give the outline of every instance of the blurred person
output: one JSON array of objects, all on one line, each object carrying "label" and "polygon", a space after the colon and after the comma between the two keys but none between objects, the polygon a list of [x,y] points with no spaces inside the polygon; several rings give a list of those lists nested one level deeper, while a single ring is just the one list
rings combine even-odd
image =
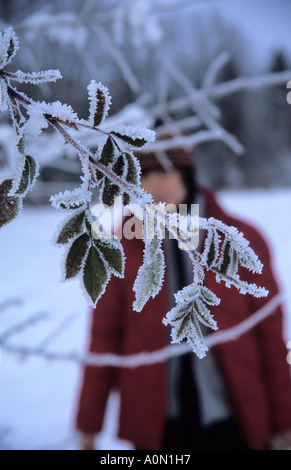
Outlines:
[{"label": "blurred person", "polygon": [[[80,434],[80,449],[87,450],[98,448],[98,434],[102,429],[107,400],[112,390],[117,390],[120,396],[119,437],[133,443],[136,449],[173,451],[185,449],[192,450],[260,450],[291,447],[291,392],[290,369],[286,360],[286,348],[283,336],[283,311],[279,306],[271,315],[237,340],[219,344],[208,351],[205,358],[199,360],[192,351],[164,362],[133,368],[121,368],[88,366],[84,367],[76,416],[76,427]],[[161,322],[166,313],[173,305],[173,294],[191,282],[191,266],[186,252],[178,249],[176,240],[165,240],[166,273],[162,289],[156,297],[148,301],[141,313],[133,311],[134,294],[132,287],[143,257],[143,240],[135,238],[130,240],[122,238],[126,259],[125,279],[113,278],[92,313],[92,320],[89,349],[90,353],[114,353],[120,355],[127,355],[158,350],[170,344],[170,331]],[[200,216],[218,219],[242,232],[264,265],[262,275],[255,275],[245,270],[239,274],[243,280],[263,286],[269,290],[269,296],[264,300],[241,294],[233,287],[229,289],[222,283],[217,283],[212,272],[206,272],[204,285],[214,292],[222,301],[212,309],[220,331],[234,326],[253,314],[279,292],[273,271],[269,248],[262,236],[254,227],[226,213],[212,192],[197,184],[196,169],[193,153],[179,148],[158,154],[137,152],[142,170],[142,186],[153,195],[156,202],[179,204],[199,203]]]}]

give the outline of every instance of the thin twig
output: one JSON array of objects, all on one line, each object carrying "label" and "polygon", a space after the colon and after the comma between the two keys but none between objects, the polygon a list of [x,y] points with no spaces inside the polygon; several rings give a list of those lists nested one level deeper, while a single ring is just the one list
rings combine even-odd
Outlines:
[{"label": "thin twig", "polygon": [[[38,347],[34,348],[21,345],[10,345],[6,343],[2,346],[5,351],[23,356],[36,356],[48,360],[55,361],[53,360],[77,363],[82,365],[99,366],[108,366],[126,368],[133,368],[167,361],[171,358],[191,352],[190,347],[186,344],[182,344],[170,345],[157,351],[134,354],[126,356],[122,356],[111,353],[103,353],[99,354],[95,353],[84,355],[74,352],[62,353],[64,352],[47,351]],[[214,333],[205,336],[206,343],[209,349],[220,344],[235,340],[252,329],[276,311],[277,308],[284,302],[284,296],[280,293],[275,296],[259,310],[243,321],[231,328]]]},{"label": "thin twig", "polygon": [[42,321],[46,318],[48,318],[48,313],[46,312],[39,312],[30,316],[24,320],[9,328],[0,335],[0,343],[2,347],[6,344],[4,343],[13,336],[23,331],[32,325],[40,321]]}]

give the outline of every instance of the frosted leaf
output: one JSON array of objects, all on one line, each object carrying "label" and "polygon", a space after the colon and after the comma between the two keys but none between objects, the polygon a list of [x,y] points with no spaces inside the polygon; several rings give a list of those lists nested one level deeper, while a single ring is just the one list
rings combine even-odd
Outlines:
[{"label": "frosted leaf", "polygon": [[36,85],[43,83],[50,82],[54,82],[57,80],[62,78],[62,76],[59,70],[53,70],[49,70],[40,72],[33,72],[31,73],[23,72],[19,70],[15,73],[10,75],[10,79],[13,80],[17,81],[20,83],[28,83]]},{"label": "frosted leaf", "polygon": [[109,178],[105,176],[104,181],[102,193],[102,202],[109,207],[113,206],[116,199],[116,197],[118,197],[120,193],[120,189],[118,185],[112,184]]},{"label": "frosted leaf", "polygon": [[117,137],[127,144],[130,147],[140,148],[144,147],[148,143],[154,142],[156,136],[155,132],[147,128],[140,126],[132,126],[120,125],[111,130],[111,134]]},{"label": "frosted leaf", "polygon": [[144,261],[141,267],[139,268],[137,276],[134,283],[133,289],[136,295],[136,298],[133,305],[134,310],[140,312],[151,296],[153,299],[158,293],[161,289],[164,275],[164,271],[165,267],[164,262],[164,256],[162,250],[158,250],[153,258],[149,258],[149,244],[145,242],[146,246],[144,252]]},{"label": "frosted leaf", "polygon": [[200,322],[206,326],[211,328],[215,330],[217,330],[217,324],[210,312],[209,310],[200,299],[198,299],[194,301],[194,310],[195,314]]},{"label": "frosted leaf", "polygon": [[124,277],[125,259],[123,248],[119,240],[112,238],[111,239],[101,240],[96,240],[94,243],[104,263],[111,272],[116,276],[122,278]]},{"label": "frosted leaf", "polygon": [[138,161],[134,155],[131,153],[127,152],[123,154],[124,156],[127,160],[128,169],[126,179],[129,182],[135,185],[138,185],[140,181],[141,170],[140,165]]},{"label": "frosted leaf", "polygon": [[42,130],[48,127],[48,122],[45,117],[47,115],[54,117],[63,122],[77,122],[78,118],[77,114],[72,110],[71,105],[63,104],[59,101],[57,101],[52,103],[36,102],[32,104],[27,107],[27,111],[29,118],[25,125],[23,127],[24,132],[29,135],[36,136],[40,134]]},{"label": "frosted leaf", "polygon": [[83,228],[83,225],[85,217],[85,211],[81,211],[72,217],[69,218],[58,234],[56,241],[56,244],[58,244],[62,245],[67,243],[73,238],[80,234]]},{"label": "frosted leaf", "polygon": [[172,325],[171,335],[172,339],[172,343],[179,343],[185,340],[187,341],[191,348],[199,358],[204,357],[208,349],[206,344],[197,319],[193,310],[193,303],[185,302],[185,303],[178,305],[169,311],[167,315],[163,320],[164,325]]},{"label": "frosted leaf", "polygon": [[210,230],[205,240],[203,255],[204,262],[206,263],[208,267],[210,267],[215,264],[218,254],[218,253],[220,238],[216,230]]},{"label": "frosted leaf", "polygon": [[19,46],[18,45],[18,40],[12,28],[13,27],[9,27],[4,30],[4,32],[0,32],[0,68],[2,68],[11,62],[11,61],[16,54],[18,50]]},{"label": "frosted leaf", "polygon": [[250,284],[244,281],[239,281],[239,292],[242,294],[250,294],[255,297],[258,298],[267,297],[269,293],[269,292],[266,288],[262,287],[258,287],[256,284],[252,283]]},{"label": "frosted leaf", "polygon": [[34,136],[38,136],[42,131],[44,129],[48,127],[48,122],[45,118],[44,115],[44,111],[40,104],[35,103],[35,104],[28,106],[28,110],[29,118],[25,125],[23,127],[23,131],[28,135]]},{"label": "frosted leaf", "polygon": [[187,333],[187,342],[199,359],[201,359],[206,356],[206,354],[208,350],[204,337],[200,328],[197,320],[193,314],[191,320],[192,320],[191,325],[188,332]]},{"label": "frosted leaf", "polygon": [[[106,142],[103,147],[99,158],[98,159],[99,162],[105,166],[107,166],[115,160],[115,146],[110,136],[109,136],[106,141]],[[102,172],[98,170],[97,169],[96,174],[98,180],[102,179],[104,176]]]},{"label": "frosted leaf", "polygon": [[24,164],[23,169],[19,183],[16,193],[24,197],[29,189],[31,189],[35,181],[36,177],[38,173],[38,166],[35,160],[30,155],[26,155],[24,160]]},{"label": "frosted leaf", "polygon": [[0,79],[0,111],[4,112],[5,111],[8,109],[8,101],[7,88],[6,84],[3,79]]},{"label": "frosted leaf", "polygon": [[116,175],[122,178],[122,179],[126,178],[128,171],[128,161],[124,156],[124,154],[122,154],[115,160],[117,161],[113,164],[112,169]]},{"label": "frosted leaf", "polygon": [[[245,239],[243,233],[239,232],[236,227],[229,226],[220,221],[213,218],[206,219],[200,218],[200,228],[208,230],[217,231],[224,233],[231,246],[231,250],[233,250],[236,252],[237,260],[241,265],[255,273],[261,273],[262,271],[263,265],[249,244],[249,241]],[[233,268],[235,267],[236,261],[234,260]],[[208,239],[208,245],[210,242]]]},{"label": "frosted leaf", "polygon": [[91,191],[86,190],[82,187],[74,189],[73,191],[66,190],[56,195],[50,197],[50,201],[52,205],[55,209],[76,209],[91,201],[92,195]]},{"label": "frosted leaf", "polygon": [[22,207],[22,199],[14,196],[10,196],[9,193],[12,187],[12,183],[13,183],[11,179],[5,179],[0,185],[0,229],[4,225],[8,223],[16,217]]},{"label": "frosted leaf", "polygon": [[196,297],[200,294],[200,290],[199,286],[193,283],[185,287],[179,291],[174,295],[176,303],[178,304],[187,303],[193,302]]},{"label": "frosted leaf", "polygon": [[210,305],[219,305],[220,301],[220,299],[209,289],[204,286],[201,286],[200,291],[200,295],[203,299],[203,301]]},{"label": "frosted leaf", "polygon": [[99,126],[104,120],[107,116],[110,108],[111,102],[111,98],[108,89],[100,83],[96,83],[93,79],[87,87],[90,105],[89,112],[89,122],[92,127]]},{"label": "frosted leaf", "polygon": [[207,349],[201,330],[199,326],[199,322],[206,326],[215,330],[217,329],[217,324],[205,303],[212,305],[218,305],[220,301],[213,292],[203,286],[193,283],[178,291],[175,295],[176,305],[167,314],[163,321],[164,325],[171,325],[172,328],[171,333],[173,342],[177,343],[186,339],[189,344],[198,357],[203,357]]},{"label": "frosted leaf", "polygon": [[100,255],[95,247],[91,246],[89,250],[88,254],[85,260],[83,272],[83,281],[86,292],[89,296],[92,306],[96,306],[98,300],[102,295],[105,292],[106,286],[110,278],[108,272]]},{"label": "frosted leaf", "polygon": [[29,155],[27,155],[25,142],[23,136],[20,136],[18,141],[14,149],[15,161],[15,167],[12,187],[9,195],[18,195],[24,198],[28,190],[31,190],[34,183],[38,175],[39,170],[39,166],[33,157]]}]

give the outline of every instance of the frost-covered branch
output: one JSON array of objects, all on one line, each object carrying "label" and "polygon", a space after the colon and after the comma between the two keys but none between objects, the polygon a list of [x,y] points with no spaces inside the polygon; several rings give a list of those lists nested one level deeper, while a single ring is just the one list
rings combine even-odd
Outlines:
[{"label": "frost-covered branch", "polygon": [[1,333],[0,338],[0,345],[4,345],[10,338],[19,333],[24,331],[25,329],[29,328],[36,323],[43,320],[43,319],[48,317],[46,312],[39,312],[37,313],[32,315],[20,322]]},{"label": "frost-covered branch", "polygon": [[[219,280],[236,287],[242,293],[250,293],[255,296],[262,297],[268,295],[265,289],[241,281],[238,275],[238,266],[260,273],[262,265],[242,234],[235,229],[213,219],[201,219],[202,228],[208,232],[203,252],[199,254],[196,250],[197,245],[192,240],[198,232],[197,217],[169,213],[164,203],[154,204],[152,196],[142,189],[140,166],[133,152],[154,141],[156,133],[143,127],[121,125],[106,126],[106,120],[111,104],[111,98],[106,87],[92,80],[88,86],[89,111],[87,120],[80,119],[70,106],[57,101],[51,103],[37,102],[15,88],[10,82],[29,83],[35,85],[56,80],[61,77],[59,71],[52,70],[36,73],[8,72],[4,69],[18,51],[18,41],[11,27],[0,34],[0,110],[9,110],[15,133],[14,149],[17,160],[14,177],[4,180],[0,186],[0,227],[16,218],[27,192],[33,187],[38,174],[37,158],[29,154],[26,141],[27,136],[37,137],[50,126],[62,136],[65,144],[73,148],[81,162],[81,185],[72,191],[67,190],[51,197],[50,201],[55,209],[64,211],[66,217],[55,238],[55,244],[66,249],[63,270],[63,280],[79,278],[84,293],[94,308],[105,291],[111,276],[124,277],[125,258],[121,241],[110,235],[94,230],[101,223],[94,219],[93,202],[112,208],[116,197],[121,197],[124,204],[141,220],[143,228],[144,257],[133,286],[136,298],[133,305],[134,310],[141,311],[148,300],[155,297],[162,287],[165,267],[162,239],[163,229],[167,229],[170,235],[177,240],[181,249],[190,234],[191,241],[186,243],[187,251],[193,266],[193,283],[175,294],[176,306],[165,316],[164,323],[171,325],[173,342],[180,342],[185,339],[199,357],[203,357],[208,349],[201,331],[200,323],[216,330],[217,324],[209,309],[221,301],[203,283],[205,272],[212,269]],[[214,120],[206,100],[200,102],[192,101],[192,105],[201,119],[209,126],[209,130],[198,132],[187,145],[220,137],[224,140],[232,139]],[[91,151],[80,139],[82,128],[95,134],[98,150]],[[174,77],[191,93],[190,85],[174,70]],[[185,142],[176,137],[176,146],[184,146]],[[97,201],[93,201],[94,189],[98,189]],[[150,216],[150,225],[145,224],[146,216]]]},{"label": "frost-covered branch", "polygon": [[232,135],[221,126],[217,120],[218,115],[216,107],[208,100],[207,94],[199,93],[199,91],[194,89],[190,80],[182,73],[162,50],[158,45],[151,42],[152,49],[159,59],[162,64],[168,71],[171,77],[175,80],[177,84],[181,86],[185,93],[188,100],[188,105],[195,113],[206,127],[212,131],[236,154],[240,155],[245,152],[242,144],[238,141],[236,137]]},{"label": "frost-covered branch", "polygon": [[[195,95],[200,100],[207,97],[215,100],[234,95],[234,94],[245,91],[252,91],[261,90],[265,88],[281,85],[285,86],[289,79],[290,81],[291,70],[287,70],[285,71],[265,74],[253,77],[241,77],[237,78],[213,85],[212,87],[195,91]],[[158,105],[151,108],[151,113],[156,116],[158,116],[167,111],[172,112],[177,112],[189,108],[189,96],[173,99],[162,106]]]},{"label": "frost-covered branch", "polygon": [[[40,357],[46,360],[72,362],[80,364],[100,367],[107,366],[127,368],[134,368],[164,362],[174,357],[189,353],[189,345],[185,344],[171,345],[156,351],[150,352],[145,352],[124,356],[111,353],[94,353],[83,355],[77,352],[68,352],[48,351],[43,347],[36,347],[34,348],[23,345],[4,343],[2,346],[3,351],[25,357]],[[277,294],[260,309],[245,320],[234,326],[225,330],[219,331],[205,336],[205,341],[209,349],[220,344],[235,340],[255,327],[275,312],[276,308],[280,306],[284,300],[282,294]]]}]

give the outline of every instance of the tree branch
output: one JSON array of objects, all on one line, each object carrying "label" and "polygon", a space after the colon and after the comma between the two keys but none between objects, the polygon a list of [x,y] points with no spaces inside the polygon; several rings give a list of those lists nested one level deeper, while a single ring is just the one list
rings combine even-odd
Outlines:
[{"label": "tree branch", "polygon": [[[95,353],[84,355],[74,352],[62,353],[64,352],[48,351],[38,347],[34,348],[23,345],[11,345],[5,342],[2,346],[3,351],[25,357],[36,356],[51,361],[58,361],[71,362],[79,364],[102,367],[107,366],[125,368],[134,368],[164,362],[174,357],[186,354],[191,351],[187,344],[170,345],[154,352],[143,352],[126,356],[122,356],[111,353]],[[245,320],[231,328],[207,335],[205,338],[206,343],[209,349],[220,344],[235,340],[242,336],[274,313],[277,308],[284,302],[284,296],[280,293],[275,296],[260,309]]]}]

